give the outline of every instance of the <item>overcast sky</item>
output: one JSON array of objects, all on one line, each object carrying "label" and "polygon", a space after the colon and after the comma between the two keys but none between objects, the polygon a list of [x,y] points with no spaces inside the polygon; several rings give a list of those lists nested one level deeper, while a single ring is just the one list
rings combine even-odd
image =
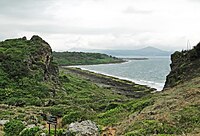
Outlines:
[{"label": "overcast sky", "polygon": [[196,45],[200,40],[200,0],[0,0],[0,41],[4,40],[8,38],[12,38],[26,36],[29,38],[33,35],[39,35],[48,42],[55,51],[62,51],[72,49],[136,49],[148,46],[152,46],[167,50],[177,50],[186,49],[187,40],[190,40],[191,46]]}]

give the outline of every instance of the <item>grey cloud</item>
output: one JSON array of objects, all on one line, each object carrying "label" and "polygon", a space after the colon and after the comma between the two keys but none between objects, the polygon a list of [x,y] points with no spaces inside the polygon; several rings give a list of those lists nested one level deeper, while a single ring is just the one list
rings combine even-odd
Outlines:
[{"label": "grey cloud", "polygon": [[200,0],[187,0],[190,2],[200,2]]},{"label": "grey cloud", "polygon": [[[8,32],[12,33],[14,31],[27,31],[39,33],[54,34],[74,34],[89,35],[93,35],[108,34],[112,33],[117,34],[125,34],[129,33],[134,34],[144,32],[144,30],[125,28],[127,27],[117,27],[105,28],[107,27],[101,28],[95,28],[85,27],[67,26],[63,25],[63,26],[52,23],[38,24],[30,24],[18,22],[11,22],[13,23],[5,24],[1,24],[0,22],[0,28],[1,32]],[[147,31],[146,29],[145,31]]]},{"label": "grey cloud", "polygon": [[137,9],[133,7],[130,7],[126,8],[124,11],[123,9],[123,13],[132,14],[150,14],[154,11],[148,10],[143,10]]},{"label": "grey cloud", "polygon": [[8,17],[19,18],[40,18],[44,17],[44,12],[48,6],[50,3],[51,5],[52,0],[1,0],[0,3],[0,15]]}]

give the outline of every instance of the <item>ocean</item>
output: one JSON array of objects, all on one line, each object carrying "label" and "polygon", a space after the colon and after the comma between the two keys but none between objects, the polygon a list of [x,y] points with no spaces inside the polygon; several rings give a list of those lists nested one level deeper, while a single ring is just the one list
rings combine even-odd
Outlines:
[{"label": "ocean", "polygon": [[159,91],[160,91],[163,89],[165,81],[166,81],[166,77],[170,71],[170,64],[171,62],[169,57],[146,57],[149,59],[143,60],[128,60],[128,61],[124,63],[112,64],[105,64],[93,65],[89,65],[75,66],[77,67],[98,73],[99,73],[115,77],[132,81],[138,84],[146,85],[150,87],[155,88]]}]

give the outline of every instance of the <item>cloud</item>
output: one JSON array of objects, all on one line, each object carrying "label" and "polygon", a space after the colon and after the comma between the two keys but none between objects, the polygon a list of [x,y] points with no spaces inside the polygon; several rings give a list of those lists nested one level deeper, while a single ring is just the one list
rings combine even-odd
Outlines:
[{"label": "cloud", "polygon": [[19,19],[21,18],[24,19],[39,19],[48,18],[45,16],[49,13],[45,12],[47,11],[49,6],[53,3],[53,0],[22,0],[18,1],[14,0],[1,0],[0,3],[0,15],[5,16],[3,17]]},{"label": "cloud", "polygon": [[195,0],[183,0],[180,5],[180,0],[132,0],[55,0],[0,0],[0,40],[3,40],[7,38],[22,36],[27,36],[29,37],[33,34],[41,35],[45,40],[49,42],[54,50],[66,50],[73,47],[84,48],[99,48],[126,49],[140,47],[147,45],[156,46],[160,48],[171,49],[184,48],[186,39],[190,39],[192,45],[195,45],[199,40],[200,31],[199,29],[200,17],[198,14],[200,11],[198,4],[193,3]]},{"label": "cloud", "polygon": [[190,2],[200,2],[199,0],[187,0]]},{"label": "cloud", "polygon": [[141,10],[140,8],[140,10],[133,7],[130,7],[126,8],[124,11],[123,9],[123,13],[132,14],[150,14],[154,12],[151,10]]}]

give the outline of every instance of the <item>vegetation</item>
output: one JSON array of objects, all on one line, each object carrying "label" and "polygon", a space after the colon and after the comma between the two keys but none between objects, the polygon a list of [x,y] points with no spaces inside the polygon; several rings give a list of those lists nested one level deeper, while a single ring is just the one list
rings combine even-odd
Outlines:
[{"label": "vegetation", "polygon": [[164,88],[173,87],[179,84],[184,83],[184,82],[200,76],[200,43],[192,49],[187,51],[188,50],[184,50],[180,52],[178,51],[171,55],[172,64],[171,65],[171,71],[169,75],[167,77],[166,83]]},{"label": "vegetation", "polygon": [[[24,38],[9,40],[0,43],[0,120],[11,120],[5,124],[3,130],[6,136],[31,135],[37,135],[42,132],[47,133],[46,131],[38,128],[46,127],[46,118],[40,115],[47,114],[58,116],[58,134],[61,136],[71,122],[86,120],[92,120],[98,125],[101,132],[104,132],[107,128],[111,127],[116,129],[116,135],[132,136],[149,135],[156,135],[160,136],[169,135],[200,135],[200,100],[199,102],[200,94],[200,79],[197,73],[188,79],[188,81],[181,82],[173,87],[169,87],[162,92],[156,93],[152,93],[153,89],[124,80],[80,70],[81,69],[66,69],[60,68],[59,73],[57,65],[53,60],[50,46],[38,36],[34,36],[30,41]],[[189,61],[191,64],[189,68],[180,62],[177,66],[184,69],[191,68],[198,70],[197,64],[193,64],[199,61],[198,56],[195,60]],[[27,128],[27,125],[33,125],[37,126],[32,128]],[[174,82],[179,82],[175,77]],[[184,73],[178,76],[184,77]],[[51,133],[55,131],[52,128]],[[180,58],[178,53],[177,58]],[[0,135],[2,133],[0,128]]]},{"label": "vegetation", "polygon": [[25,128],[25,126],[21,121],[17,120],[11,120],[11,121],[5,124],[4,131],[6,136],[18,136],[21,131]]},{"label": "vegetation", "polygon": [[33,36],[30,41],[25,38],[14,39],[3,41],[5,42],[0,42],[0,99],[0,103],[3,103],[15,106],[20,106],[33,105],[40,106],[44,104],[43,98],[49,98],[55,89],[53,86],[57,83],[56,79],[58,74],[58,67],[50,60],[52,59],[50,46],[38,36]]},{"label": "vegetation", "polygon": [[32,128],[27,128],[20,132],[20,136],[35,136],[37,133],[38,132],[40,131],[39,127],[34,127]]},{"label": "vegetation", "polygon": [[115,63],[119,63],[124,62],[124,60],[114,57],[106,55],[107,54],[96,53],[92,53],[76,52],[53,52],[54,59],[58,64],[62,66],[77,65],[85,65],[100,64]]}]

